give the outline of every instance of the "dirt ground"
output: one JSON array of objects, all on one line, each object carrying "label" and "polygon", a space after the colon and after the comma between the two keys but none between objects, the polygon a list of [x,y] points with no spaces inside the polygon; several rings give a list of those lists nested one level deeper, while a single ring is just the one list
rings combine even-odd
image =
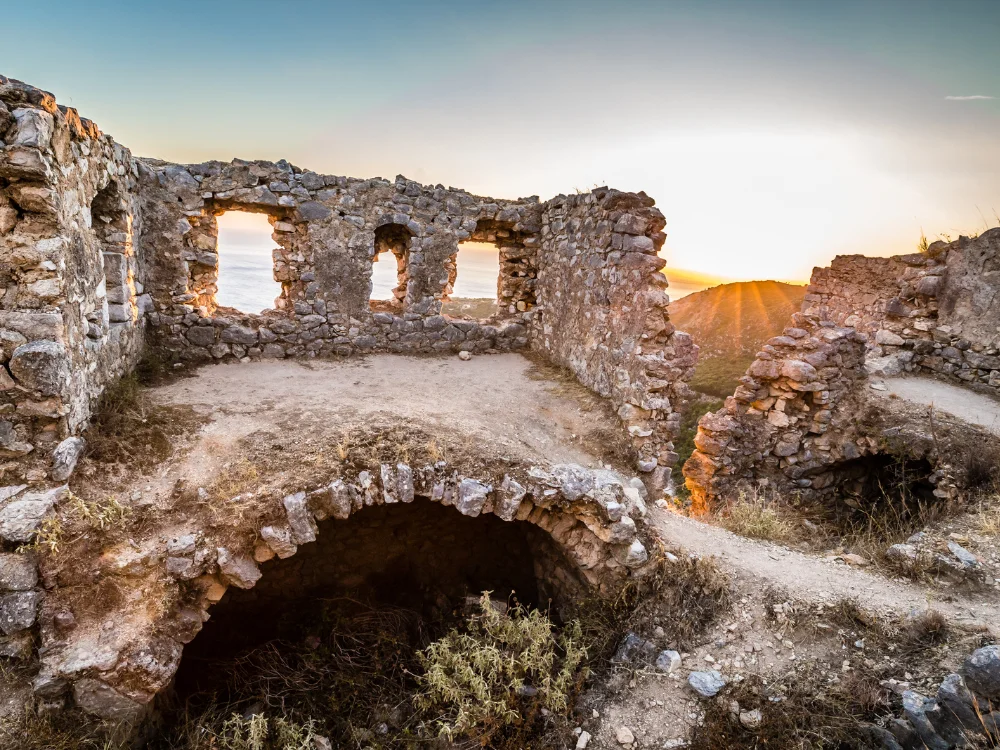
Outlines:
[{"label": "dirt ground", "polygon": [[568,462],[595,465],[598,446],[586,444],[595,429],[621,429],[610,417],[566,388],[556,389],[542,377],[534,376],[531,362],[518,354],[502,354],[462,361],[456,357],[436,358],[377,355],[351,361],[271,361],[200,368],[195,375],[154,390],[153,398],[167,404],[188,404],[213,419],[205,434],[205,439],[232,440],[269,425],[293,428],[287,417],[297,414],[304,422],[316,417],[326,426],[337,427],[379,418],[417,423],[430,432],[458,433],[473,441],[498,443],[514,457],[551,463]]},{"label": "dirt ground", "polygon": [[983,427],[996,435],[1000,435],[1000,402],[990,397],[953,384],[927,377],[907,377],[903,378],[888,378],[883,381],[888,393],[910,402],[946,412],[967,422]]}]

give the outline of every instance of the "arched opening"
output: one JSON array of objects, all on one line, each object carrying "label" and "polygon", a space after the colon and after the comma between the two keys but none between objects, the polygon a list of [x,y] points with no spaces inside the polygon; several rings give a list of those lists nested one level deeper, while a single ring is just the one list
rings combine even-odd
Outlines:
[{"label": "arched opening", "polygon": [[388,223],[375,229],[372,275],[372,287],[369,299],[375,302],[387,302],[397,305],[401,304],[405,298],[408,278],[408,268],[409,252],[412,234],[407,228],[399,224]]},{"label": "arched opening", "polygon": [[217,305],[234,308],[245,313],[258,313],[275,307],[275,300],[281,296],[282,286],[274,277],[274,250],[279,247],[272,238],[272,226],[266,214],[237,211],[227,211],[216,217],[218,236],[218,278],[215,299]]},{"label": "arched opening", "polygon": [[106,304],[86,314],[89,338],[100,338],[106,333],[109,325],[131,323],[136,319],[134,266],[132,259],[133,249],[131,243],[130,220],[117,182],[112,180],[97,194],[91,204],[91,224],[100,246],[104,271],[104,296]]},{"label": "arched opening", "polygon": [[810,475],[812,488],[835,502],[822,504],[825,513],[830,515],[839,528],[848,529],[866,527],[903,528],[922,525],[935,511],[939,501],[934,494],[935,486],[931,480],[934,469],[927,460],[909,458],[886,453],[876,453],[847,460],[824,468],[821,473]]},{"label": "arched opening", "polygon": [[[184,651],[171,703],[190,717],[223,705],[227,712],[280,714],[302,722],[323,712],[323,734],[345,738],[350,731],[403,731],[415,672],[419,671],[418,653],[455,626],[484,591],[490,591],[498,608],[514,601],[555,614],[561,601],[577,598],[574,571],[547,533],[526,522],[505,522],[490,513],[472,518],[424,498],[413,502],[363,508],[346,520],[321,521],[316,542],[300,546],[295,555],[261,564],[262,577],[251,590],[230,589],[211,611],[211,618]],[[365,703],[372,694],[383,696],[373,704]]]}]

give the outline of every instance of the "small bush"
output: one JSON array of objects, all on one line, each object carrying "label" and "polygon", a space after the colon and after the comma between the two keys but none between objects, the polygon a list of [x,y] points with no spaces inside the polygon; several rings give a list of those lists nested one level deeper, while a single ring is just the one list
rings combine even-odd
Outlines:
[{"label": "small bush", "polygon": [[421,660],[426,673],[419,679],[423,691],[417,696],[417,705],[439,716],[434,722],[440,734],[450,739],[463,736],[474,737],[485,745],[491,737],[508,727],[530,725],[535,713],[543,708],[560,715],[568,712],[572,698],[585,676],[584,662],[588,651],[581,645],[582,635],[579,623],[572,622],[556,635],[551,621],[542,612],[515,607],[503,613],[492,605],[485,593],[480,602],[481,613],[470,620],[465,631],[455,629],[426,649]]},{"label": "small bush", "polygon": [[768,498],[764,492],[755,488],[749,491],[740,490],[738,499],[734,502],[729,503],[723,511],[720,520],[722,525],[733,533],[752,538],[778,542],[787,540],[793,537],[796,527],[783,516],[778,502]]},{"label": "small bush", "polygon": [[113,496],[97,501],[88,501],[70,492],[66,502],[62,504],[57,512],[45,518],[28,548],[42,550],[54,555],[58,554],[68,531],[77,531],[88,529],[96,531],[107,532],[124,528],[132,516],[132,509],[128,506],[124,505]]},{"label": "small bush", "polygon": [[208,741],[199,743],[198,747],[215,748],[222,750],[314,750],[318,746],[314,741],[318,736],[314,730],[314,723],[310,721],[300,724],[281,718],[270,720],[262,714],[256,714],[246,717],[234,714],[222,724],[221,732],[217,735],[206,731],[203,738]]}]

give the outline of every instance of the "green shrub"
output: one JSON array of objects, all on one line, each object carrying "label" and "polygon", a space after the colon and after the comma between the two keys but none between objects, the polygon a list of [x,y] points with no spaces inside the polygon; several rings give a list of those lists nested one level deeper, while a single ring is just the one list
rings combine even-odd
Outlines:
[{"label": "green shrub", "polygon": [[582,635],[579,623],[572,621],[556,636],[553,624],[542,612],[517,607],[501,613],[485,593],[480,602],[481,614],[471,618],[465,631],[453,630],[425,650],[421,659],[425,672],[420,681],[422,691],[416,698],[418,706],[438,716],[433,721],[441,735],[448,737],[475,736],[485,744],[489,738],[507,727],[530,723],[535,713],[543,708],[561,716],[569,710],[573,694],[585,675],[586,649],[581,645]]},{"label": "green shrub", "polygon": [[256,714],[246,718],[233,714],[223,725],[222,734],[212,739],[218,741],[211,746],[225,750],[313,750],[316,746],[314,740],[317,736],[313,729],[313,722],[299,724],[280,718],[270,721],[262,714]]}]

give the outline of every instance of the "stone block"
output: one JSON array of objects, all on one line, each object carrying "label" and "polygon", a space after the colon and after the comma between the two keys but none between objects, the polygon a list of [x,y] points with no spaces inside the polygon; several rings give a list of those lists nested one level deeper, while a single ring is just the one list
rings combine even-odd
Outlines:
[{"label": "stone block", "polygon": [[75,468],[77,463],[85,448],[86,442],[84,438],[73,436],[61,441],[53,452],[52,457],[52,467],[50,473],[51,478],[55,481],[63,482],[69,479]]},{"label": "stone block", "polygon": [[289,523],[291,534],[291,541],[298,545],[315,541],[318,528],[311,512],[304,491],[283,498],[283,503]]},{"label": "stone block", "polygon": [[217,551],[217,560],[221,575],[228,584],[244,589],[251,589],[261,577],[261,573],[256,563],[249,557],[242,555],[235,555],[225,548],[220,547]]},{"label": "stone block", "polygon": [[41,600],[41,591],[19,591],[0,596],[0,630],[6,635],[10,635],[32,627],[36,619],[38,606]]},{"label": "stone block", "polygon": [[64,346],[54,341],[39,340],[30,342],[19,347],[13,352],[9,365],[10,371],[19,384],[28,389],[37,391],[46,396],[61,395],[68,386],[70,371],[67,354]]},{"label": "stone block", "polygon": [[20,592],[32,590],[38,584],[38,574],[35,562],[29,555],[18,553],[0,553],[0,592]]}]

